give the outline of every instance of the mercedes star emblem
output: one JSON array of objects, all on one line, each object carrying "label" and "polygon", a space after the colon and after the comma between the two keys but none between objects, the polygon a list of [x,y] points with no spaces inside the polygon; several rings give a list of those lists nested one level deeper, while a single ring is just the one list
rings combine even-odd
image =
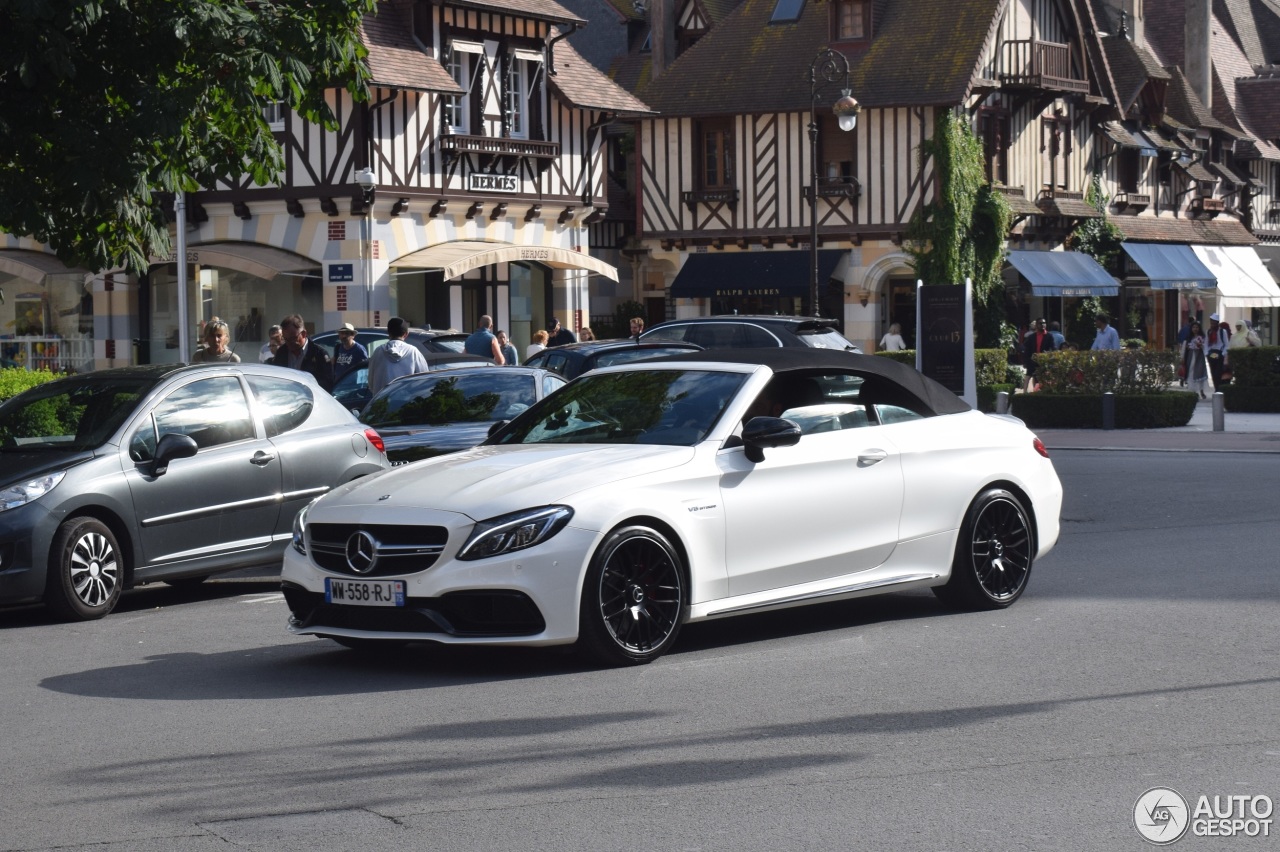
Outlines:
[{"label": "mercedes star emblem", "polygon": [[345,547],[346,563],[351,570],[358,574],[370,574],[374,569],[378,560],[378,542],[372,535],[365,531],[359,531],[349,536]]}]

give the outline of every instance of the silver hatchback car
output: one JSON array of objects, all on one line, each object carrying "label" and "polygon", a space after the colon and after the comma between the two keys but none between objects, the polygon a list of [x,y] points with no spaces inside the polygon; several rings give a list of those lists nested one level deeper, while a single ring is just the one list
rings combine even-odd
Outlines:
[{"label": "silver hatchback car", "polygon": [[148,582],[197,583],[215,573],[263,565],[279,566],[296,511],[337,485],[390,468],[381,439],[301,371],[245,363],[127,367],[67,377],[30,389],[0,405],[0,606],[43,601],[57,616],[71,621],[101,618],[114,608],[123,589]]}]

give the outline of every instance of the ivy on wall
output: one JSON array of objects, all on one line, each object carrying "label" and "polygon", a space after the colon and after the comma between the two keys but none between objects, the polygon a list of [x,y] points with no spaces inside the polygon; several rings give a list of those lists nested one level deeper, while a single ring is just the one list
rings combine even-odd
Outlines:
[{"label": "ivy on wall", "polygon": [[1006,200],[987,183],[982,145],[963,117],[949,110],[939,113],[934,136],[920,145],[919,155],[922,170],[933,159],[938,190],[935,200],[917,211],[907,229],[908,250],[918,277],[926,283],[962,283],[967,277],[973,281],[975,309],[975,333],[979,346],[995,346],[1001,343],[1004,320],[1004,290],[1002,272],[1007,235],[1012,222],[1012,212]]}]

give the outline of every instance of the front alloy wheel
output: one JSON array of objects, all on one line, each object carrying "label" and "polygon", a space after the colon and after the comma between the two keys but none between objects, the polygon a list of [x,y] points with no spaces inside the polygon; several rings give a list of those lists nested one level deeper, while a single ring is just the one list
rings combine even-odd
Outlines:
[{"label": "front alloy wheel", "polygon": [[74,622],[101,618],[110,612],[118,601],[122,590],[124,567],[116,537],[105,524],[93,517],[77,517],[69,520],[60,527],[53,543],[45,596],[46,605],[60,618]]},{"label": "front alloy wheel", "polygon": [[631,665],[649,663],[670,648],[679,632],[685,600],[683,567],[676,550],[664,535],[648,527],[634,526],[619,529],[610,534],[594,557],[584,585],[580,616],[580,631],[584,649],[601,661],[611,665]]},{"label": "front alloy wheel", "polygon": [[994,488],[981,493],[971,506],[958,541],[950,579],[946,585],[935,589],[939,597],[951,603],[973,609],[997,609],[1009,606],[1023,593],[1029,578],[1035,551],[1034,539],[1028,515],[1018,498],[1007,490]]}]

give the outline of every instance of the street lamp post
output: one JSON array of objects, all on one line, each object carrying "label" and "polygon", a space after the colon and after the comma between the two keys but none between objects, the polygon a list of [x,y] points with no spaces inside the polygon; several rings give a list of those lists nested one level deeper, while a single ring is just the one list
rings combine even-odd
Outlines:
[{"label": "street lamp post", "polygon": [[362,193],[364,213],[362,220],[363,239],[361,241],[362,278],[361,285],[364,292],[364,299],[366,311],[366,323],[373,326],[372,297],[373,284],[372,261],[372,226],[373,222],[372,205],[377,186],[375,174],[370,167],[366,167],[355,173],[355,180]]},{"label": "street lamp post", "polygon": [[818,151],[819,128],[816,111],[818,100],[830,86],[838,84],[841,91],[841,98],[837,99],[832,108],[841,130],[847,132],[855,128],[860,105],[850,94],[848,59],[842,54],[828,47],[817,54],[810,66],[811,101],[810,118],[808,126],[811,166],[811,182],[808,195],[810,220],[810,306],[815,318],[821,315],[819,300],[819,278],[817,236],[817,201],[820,176],[819,172]]}]

